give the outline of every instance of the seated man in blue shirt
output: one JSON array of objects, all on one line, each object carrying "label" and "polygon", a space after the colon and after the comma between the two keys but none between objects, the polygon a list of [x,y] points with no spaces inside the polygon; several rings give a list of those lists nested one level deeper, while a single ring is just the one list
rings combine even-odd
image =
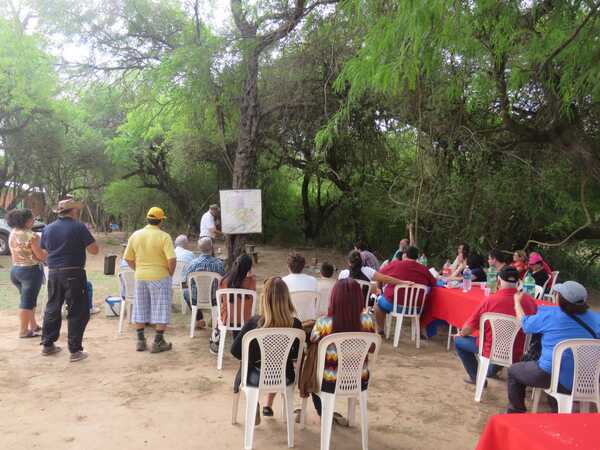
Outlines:
[{"label": "seated man in blue shirt", "polygon": [[[559,294],[559,306],[544,306],[539,308],[537,314],[528,316],[524,314],[521,304],[522,292],[515,293],[515,309],[517,318],[521,321],[524,332],[529,334],[538,333],[542,335],[541,341],[542,349],[539,361],[527,361],[514,364],[508,371],[508,388],[509,406],[507,412],[512,413],[522,413],[527,411],[524,401],[526,387],[546,388],[550,386],[552,367],[553,350],[557,344],[564,340],[582,338],[587,339],[600,337],[600,314],[588,310],[587,297],[587,290],[580,284],[572,280],[561,284],[557,284],[554,289]],[[569,393],[572,387],[574,371],[574,364],[572,352],[568,351],[563,354],[560,367],[559,384],[559,391]],[[556,411],[555,402],[551,402],[551,408]]]}]

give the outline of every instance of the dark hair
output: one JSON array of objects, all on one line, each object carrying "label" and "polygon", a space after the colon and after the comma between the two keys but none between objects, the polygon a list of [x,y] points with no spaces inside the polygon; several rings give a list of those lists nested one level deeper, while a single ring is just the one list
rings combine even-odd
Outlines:
[{"label": "dark hair", "polygon": [[559,299],[558,303],[561,310],[565,313],[569,315],[578,315],[583,314],[589,309],[589,305],[587,303],[575,304],[571,303],[564,299],[560,293],[558,293]]},{"label": "dark hair", "polygon": [[368,281],[368,279],[362,272],[362,268],[364,264],[360,253],[358,250],[354,250],[349,253],[347,258],[349,266],[350,278],[354,279],[358,279]]},{"label": "dark hair", "polygon": [[305,258],[301,254],[297,253],[290,253],[287,260],[288,266],[292,273],[301,273],[305,266]]},{"label": "dark hair", "polygon": [[7,213],[6,217],[6,221],[9,227],[19,229],[23,229],[28,221],[33,218],[32,210],[27,209],[13,209]]},{"label": "dark hair", "polygon": [[334,268],[332,264],[328,262],[323,262],[321,266],[320,271],[321,275],[326,278],[330,278],[332,277],[334,272]]},{"label": "dark hair", "polygon": [[364,296],[359,284],[354,280],[350,278],[339,280],[334,284],[331,293],[328,314],[332,319],[332,332],[356,332],[361,331],[361,315],[364,308],[365,300]]},{"label": "dark hair", "polygon": [[237,258],[234,262],[230,271],[226,274],[224,278],[228,288],[241,288],[243,281],[246,277],[248,273],[251,269],[253,264],[252,258],[248,255],[244,253]]},{"label": "dark hair", "polygon": [[507,256],[499,250],[497,249],[493,249],[489,251],[489,257],[490,257],[497,260],[498,261],[503,263],[507,263]]},{"label": "dark hair", "polygon": [[159,225],[162,221],[163,220],[151,218],[147,218],[147,223],[151,225]]},{"label": "dark hair", "polygon": [[419,256],[419,250],[417,247],[413,246],[409,246],[403,253],[403,255],[406,255],[408,259],[416,260]]},{"label": "dark hair", "polygon": [[361,240],[360,240],[356,242],[354,246],[357,250],[362,251],[363,251],[367,250],[367,246],[365,242]]},{"label": "dark hair", "polygon": [[482,256],[476,253],[472,254],[470,254],[467,259],[467,264],[471,269],[476,268],[483,268],[484,264],[485,264],[484,260]]},{"label": "dark hair", "polygon": [[462,252],[463,258],[468,257],[470,253],[470,246],[466,243],[462,243],[458,245],[462,245],[463,249]]}]

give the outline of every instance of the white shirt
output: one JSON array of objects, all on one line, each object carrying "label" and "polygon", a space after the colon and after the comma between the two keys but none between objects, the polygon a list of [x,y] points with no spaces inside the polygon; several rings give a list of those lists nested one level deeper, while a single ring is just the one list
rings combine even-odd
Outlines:
[{"label": "white shirt", "polygon": [[175,248],[175,253],[177,261],[183,261],[188,264],[194,259],[194,253],[182,247],[179,246]]},{"label": "white shirt", "polygon": [[327,315],[328,311],[330,294],[336,280],[332,278],[319,278],[318,281],[318,285],[319,301],[318,312],[319,316]]},{"label": "white shirt", "polygon": [[287,285],[290,292],[303,291],[318,291],[317,279],[315,277],[307,275],[302,273],[296,274],[292,273],[282,278],[282,279]]},{"label": "white shirt", "polygon": [[215,238],[216,234],[214,230],[216,230],[216,226],[214,216],[208,211],[203,214],[201,218],[200,229],[200,237],[208,237]]},{"label": "white shirt", "polygon": [[[376,272],[376,270],[372,269],[373,268],[366,266],[361,267],[361,272],[369,279],[367,280],[372,280]],[[350,276],[350,272],[349,268],[344,270],[340,271],[338,278],[339,280],[343,279],[351,277]]]}]

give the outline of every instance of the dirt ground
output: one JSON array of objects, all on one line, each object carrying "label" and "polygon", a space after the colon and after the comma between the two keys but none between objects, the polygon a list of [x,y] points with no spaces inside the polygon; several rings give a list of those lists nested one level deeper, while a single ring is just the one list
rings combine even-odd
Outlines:
[{"label": "dirt ground", "polygon": [[[216,370],[216,357],[208,353],[208,331],[199,331],[193,340],[188,337],[189,315],[173,314],[173,324],[167,335],[174,345],[173,351],[162,354],[139,353],[135,351],[135,333],[130,325],[117,337],[117,319],[104,317],[103,312],[92,317],[85,335],[84,346],[90,357],[81,363],[69,364],[66,346],[66,322],[59,343],[64,349],[57,357],[41,358],[39,341],[17,339],[16,294],[5,273],[0,280],[1,288],[14,305],[0,312],[0,449],[121,449],[128,450],[173,448],[178,449],[239,449],[243,447],[243,398],[240,403],[239,424],[231,425],[232,384],[239,362],[226,352],[222,374]],[[491,380],[480,405],[473,400],[474,388],[463,383],[464,373],[456,354],[446,352],[444,335],[422,342],[421,350],[416,350],[405,329],[398,351],[385,341],[377,363],[371,366],[368,411],[370,448],[376,450],[421,449],[473,449],[489,416],[505,409],[506,391],[504,380]],[[280,403],[277,398],[275,405],[276,418],[264,418],[255,433],[255,449],[286,449],[285,423],[280,420]],[[269,275],[284,275],[287,271],[285,261],[288,249],[258,246],[259,262],[255,270],[260,281]],[[88,260],[88,272],[94,284],[95,302],[100,307],[106,295],[119,293],[116,278],[102,275],[102,254]],[[302,431],[296,425],[296,448],[302,450],[319,448],[320,429],[318,417],[309,401],[307,428]],[[346,428],[334,426],[331,449],[361,449],[360,427]],[[310,262],[328,260],[342,268],[343,256],[332,251],[300,249]],[[121,254],[118,236],[101,236],[103,253]],[[11,265],[6,258],[2,258],[3,272]],[[345,405],[340,403],[337,409],[345,415]]]}]

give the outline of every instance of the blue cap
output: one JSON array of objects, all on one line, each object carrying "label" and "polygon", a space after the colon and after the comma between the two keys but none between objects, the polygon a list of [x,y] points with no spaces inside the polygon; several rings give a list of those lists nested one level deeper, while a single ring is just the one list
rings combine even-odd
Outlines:
[{"label": "blue cap", "polygon": [[556,284],[553,289],[561,295],[564,299],[570,303],[575,304],[584,304],[586,301],[588,296],[587,291],[584,286],[577,282],[573,281],[566,281],[568,282]]}]

